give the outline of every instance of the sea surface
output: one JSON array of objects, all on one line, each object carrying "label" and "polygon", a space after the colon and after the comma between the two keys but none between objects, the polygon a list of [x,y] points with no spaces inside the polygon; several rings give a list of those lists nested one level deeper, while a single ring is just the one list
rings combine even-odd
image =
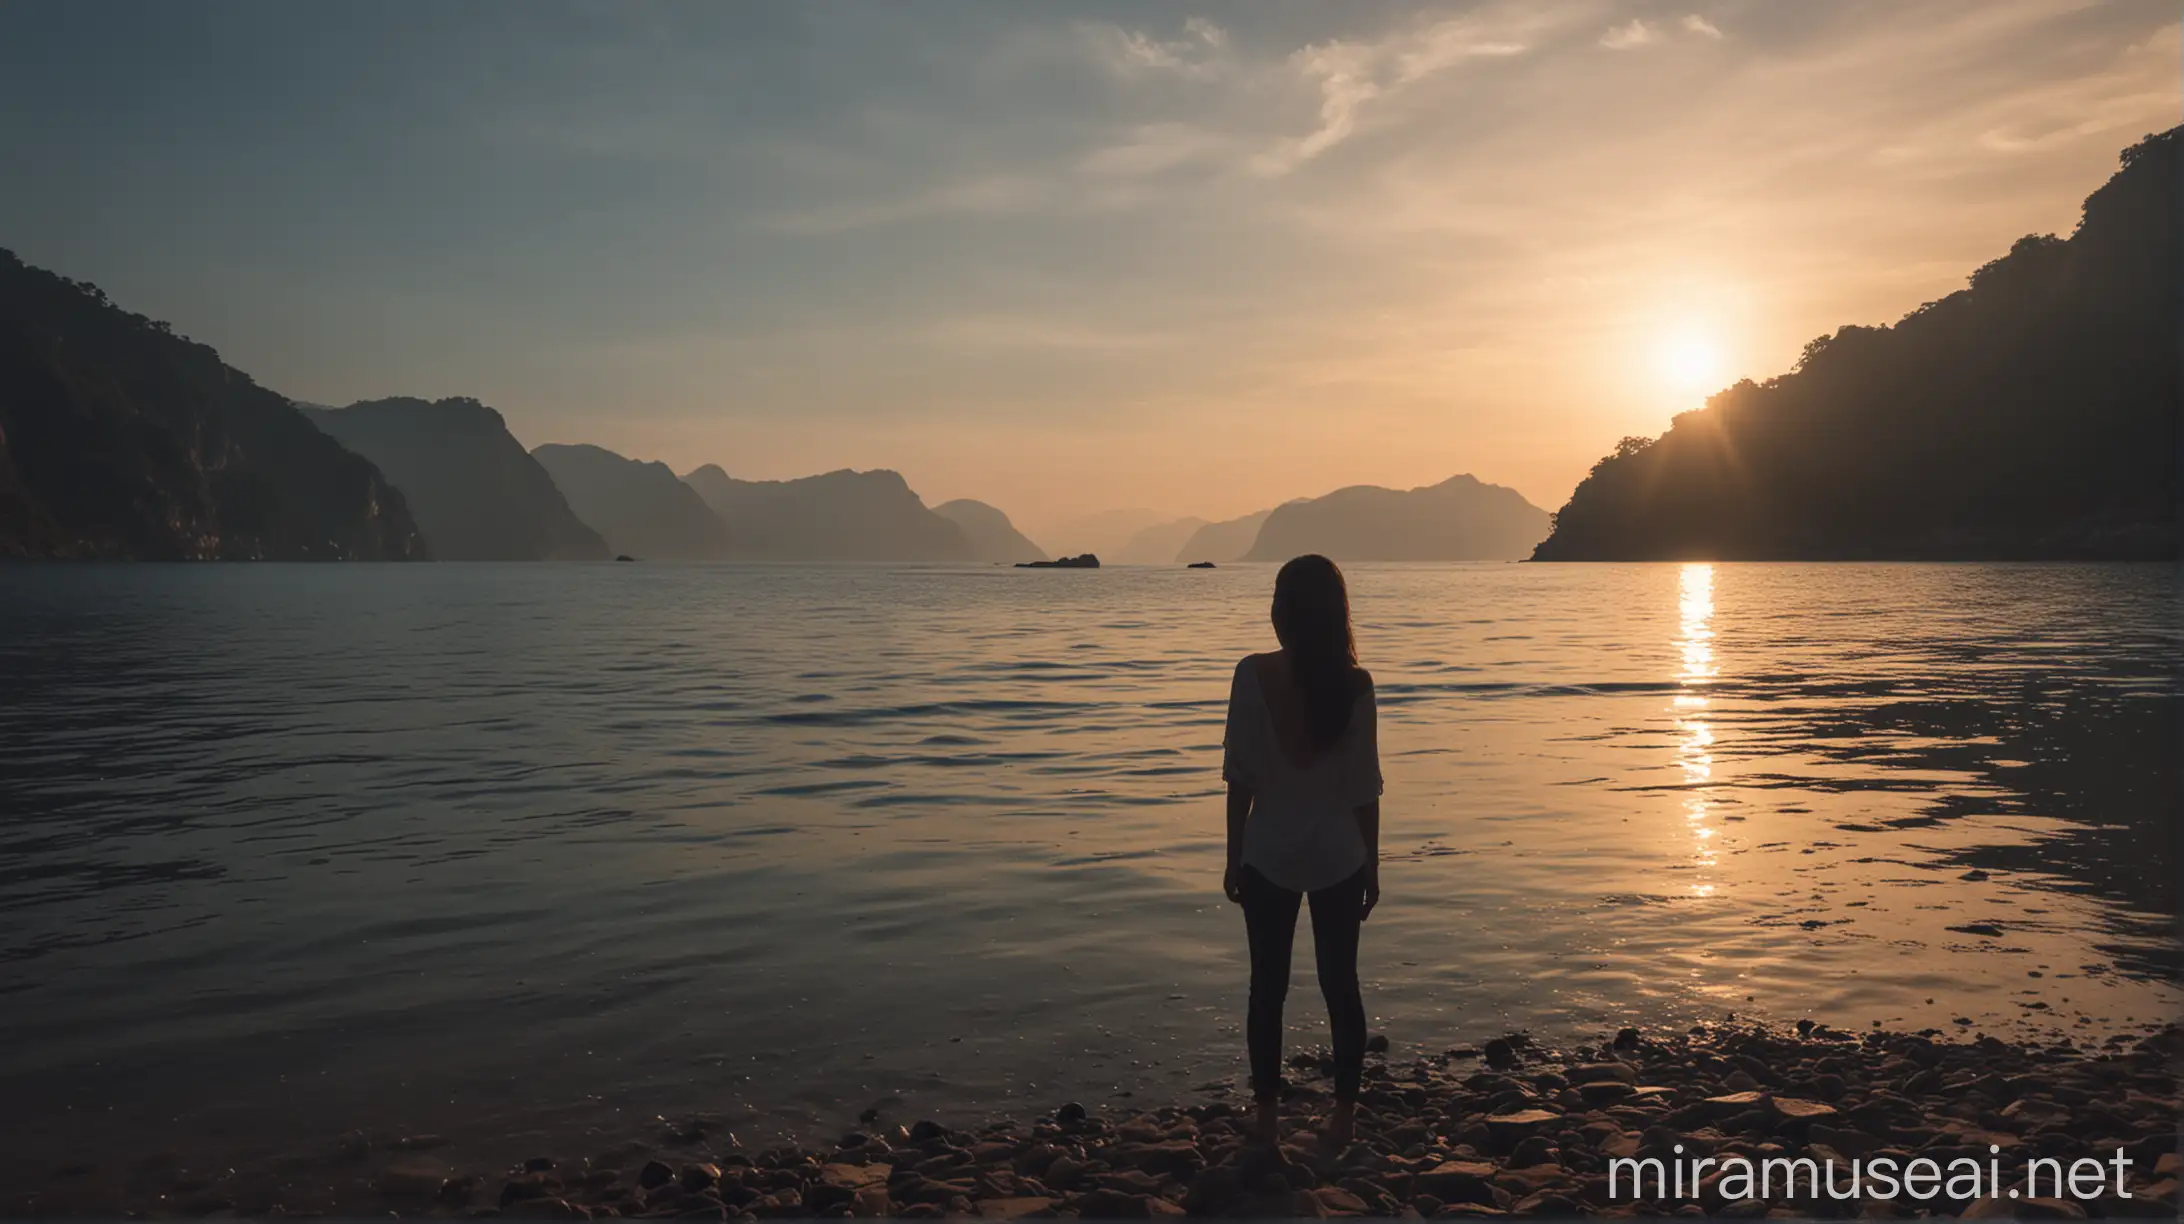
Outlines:
[{"label": "sea surface", "polygon": [[[159,1160],[202,1168],[275,1161],[366,1135],[441,1134],[458,1162],[587,1149],[700,1118],[751,1141],[837,1135],[873,1106],[890,1122],[1190,1099],[1241,1079],[1242,918],[1221,899],[1220,720],[1236,659],[1267,647],[1271,569],[426,564],[0,567],[0,998],[0,1179],[13,1188],[74,1161]],[[2179,579],[2169,565],[1353,565],[1358,645],[1383,702],[1385,898],[1364,933],[1371,1022],[1402,1059],[1522,1029],[1564,1039],[1728,1017],[2099,1040],[2179,1016]],[[1325,1041],[1305,936],[1290,1008],[1293,1042]]]}]

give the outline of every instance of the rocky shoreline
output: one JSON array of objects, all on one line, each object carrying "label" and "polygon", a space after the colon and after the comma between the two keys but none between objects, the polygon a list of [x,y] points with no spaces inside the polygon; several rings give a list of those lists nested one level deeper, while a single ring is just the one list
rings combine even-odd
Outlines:
[{"label": "rocky shoreline", "polygon": [[[2181,1030],[2089,1047],[1941,1040],[1939,1033],[1847,1033],[1803,1022],[1793,1031],[1726,1025],[1660,1035],[1625,1029],[1597,1045],[1552,1050],[1518,1034],[1404,1063],[1371,1058],[1354,1141],[1337,1150],[1312,1128],[1329,1103],[1324,1055],[1295,1056],[1280,1145],[1249,1141],[1240,1130],[1250,1103],[1215,1085],[1207,1102],[1109,1114],[1066,1103],[1041,1119],[960,1130],[926,1119],[907,1126],[874,1116],[832,1145],[749,1150],[698,1123],[670,1127],[655,1145],[628,1145],[587,1157],[539,1157],[491,1174],[442,1164],[430,1135],[376,1143],[357,1135],[331,1167],[297,1179],[186,1179],[130,1197],[64,1170],[42,1188],[9,1187],[7,1215],[427,1215],[447,1217],[759,1219],[864,1217],[1145,1218],[1188,1215],[1242,1218],[1713,1215],[1738,1218],[1920,1215],[2177,1218]],[[2110,1160],[2118,1151],[2130,1161],[2125,1198],[2110,1184],[2095,1198],[1837,1199],[1821,1196],[1730,1199],[1719,1172],[1685,1194],[1639,1199],[1610,1189],[1610,1160],[1806,1157],[1834,1162],[1970,1158],[2001,1171],[1997,1194],[2032,1157]]]}]

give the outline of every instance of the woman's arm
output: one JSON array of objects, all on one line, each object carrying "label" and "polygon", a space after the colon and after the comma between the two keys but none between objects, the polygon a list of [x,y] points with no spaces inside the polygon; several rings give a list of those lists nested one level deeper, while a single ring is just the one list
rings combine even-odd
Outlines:
[{"label": "woman's arm", "polygon": [[1225,894],[1234,902],[1241,902],[1241,872],[1245,828],[1254,797],[1251,789],[1243,783],[1233,780],[1228,783],[1226,803],[1226,865],[1223,884]]},{"label": "woman's arm", "polygon": [[1369,672],[1361,672],[1361,691],[1358,705],[1353,714],[1353,741],[1355,755],[1350,763],[1350,783],[1353,799],[1358,803],[1354,810],[1365,851],[1363,916],[1369,916],[1380,896],[1379,867],[1380,796],[1383,792],[1377,741],[1377,704],[1372,677]]},{"label": "woman's arm", "polygon": [[1379,870],[1379,855],[1380,803],[1377,799],[1354,810],[1366,852],[1365,865],[1363,869],[1365,890],[1362,917],[1367,917],[1376,905],[1380,895]]},{"label": "woman's arm", "polygon": [[1254,798],[1251,782],[1257,737],[1251,704],[1245,690],[1245,682],[1256,656],[1246,656],[1233,672],[1223,737],[1222,777],[1226,784],[1226,863],[1223,880],[1223,891],[1230,901],[1241,903],[1242,865],[1245,827]]}]

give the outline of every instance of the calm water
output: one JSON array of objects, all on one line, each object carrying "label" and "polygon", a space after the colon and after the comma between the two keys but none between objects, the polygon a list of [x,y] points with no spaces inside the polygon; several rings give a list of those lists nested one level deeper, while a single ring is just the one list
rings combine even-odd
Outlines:
[{"label": "calm water", "polygon": [[[1240,1075],[1241,917],[1219,899],[1218,743],[1227,676],[1238,655],[1263,647],[1271,570],[445,565],[394,567],[17,567],[0,570],[0,1100],[0,1167],[16,1178],[91,1152],[162,1151],[233,1164],[328,1144],[344,1130],[446,1133],[460,1155],[495,1159],[646,1132],[654,1115],[716,1114],[748,1137],[837,1132],[873,1103],[902,1120],[1175,1095]],[[1403,1056],[1523,1028],[1561,1035],[1723,1016],[2103,1035],[2178,1015],[2177,575],[2169,566],[1355,566],[1359,644],[1384,699],[1386,899],[1365,933],[1369,1010]],[[1298,1040],[1322,1040],[1316,993],[1301,975],[1291,1010]]]}]

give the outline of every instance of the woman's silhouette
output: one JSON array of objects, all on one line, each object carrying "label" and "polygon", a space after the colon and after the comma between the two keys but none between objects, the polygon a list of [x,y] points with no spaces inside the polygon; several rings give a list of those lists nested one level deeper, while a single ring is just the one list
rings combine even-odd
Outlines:
[{"label": "woman's silhouette", "polygon": [[1335,1108],[1325,1131],[1331,1142],[1347,1142],[1352,1132],[1366,1039],[1366,1024],[1357,971],[1360,925],[1378,901],[1379,767],[1372,679],[1357,663],[1345,581],[1339,568],[1325,556],[1303,555],[1284,564],[1275,581],[1271,619],[1280,650],[1245,657],[1234,673],[1224,740],[1223,777],[1227,784],[1227,866],[1223,889],[1245,912],[1251,968],[1246,1039],[1260,1136],[1278,1138],[1283,1011],[1299,904],[1309,896],[1319,982],[1329,1009],[1335,1069]]}]

